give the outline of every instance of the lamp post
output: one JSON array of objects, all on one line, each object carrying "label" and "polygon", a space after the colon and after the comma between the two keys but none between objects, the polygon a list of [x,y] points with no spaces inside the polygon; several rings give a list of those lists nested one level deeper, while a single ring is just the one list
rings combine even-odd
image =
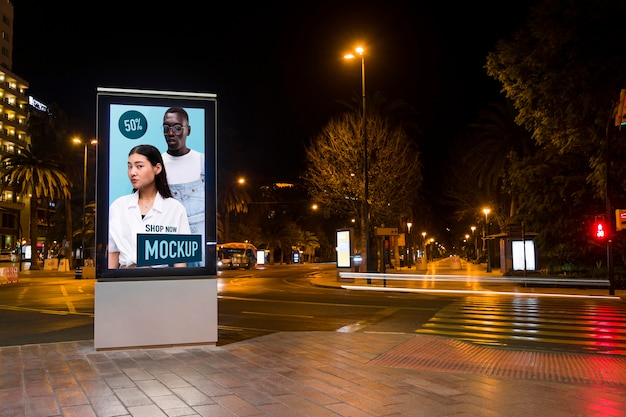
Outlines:
[{"label": "lamp post", "polygon": [[489,227],[488,216],[490,212],[490,208],[485,208],[484,207],[483,212],[485,214],[486,222],[486,233],[485,240],[486,238],[487,262],[487,267],[486,272],[492,272],[491,262],[490,245],[490,241],[488,237],[489,233]]},{"label": "lamp post", "polygon": [[[77,144],[84,144],[83,185],[83,195],[82,218],[82,224],[81,237],[82,241],[81,246],[81,256],[82,266],[84,266],[85,260],[85,241],[86,219],[86,207],[87,177],[88,148],[89,143],[85,142],[79,137],[72,138],[72,141]],[[93,138],[90,143],[95,144],[98,142]]]},{"label": "lamp post", "polygon": [[[364,193],[364,198],[362,204],[362,231],[364,235],[365,245],[365,253],[366,271],[370,273],[373,269],[370,254],[370,238],[369,234],[370,224],[369,195],[368,172],[368,140],[366,128],[366,110],[365,77],[365,71],[364,48],[358,45],[354,50],[361,58],[361,78],[362,100],[362,114],[363,154]],[[354,59],[356,55],[348,54],[343,57],[346,59]]]},{"label": "lamp post", "polygon": [[[428,242],[429,242],[430,255],[430,259],[432,260],[434,259],[433,252],[433,244],[435,241],[435,239],[434,238],[430,238]],[[428,260],[428,255],[427,258]]]},{"label": "lamp post", "polygon": [[422,232],[421,234],[422,236],[423,254],[424,262],[424,266],[426,266],[427,259],[426,250],[426,232]]},{"label": "lamp post", "polygon": [[413,224],[412,222],[407,222],[407,229],[408,233],[407,240],[408,253],[407,266],[410,270],[411,266],[412,250],[410,242],[411,232],[411,228]]},{"label": "lamp post", "polygon": [[476,226],[471,226],[470,228],[472,232],[473,246],[473,258],[476,259],[477,251],[477,243],[475,234],[476,228]]}]

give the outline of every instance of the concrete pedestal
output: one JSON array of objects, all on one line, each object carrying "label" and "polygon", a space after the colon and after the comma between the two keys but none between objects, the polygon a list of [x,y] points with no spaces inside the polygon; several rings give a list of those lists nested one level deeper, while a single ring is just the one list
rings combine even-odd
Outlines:
[{"label": "concrete pedestal", "polygon": [[94,347],[100,349],[198,344],[217,344],[217,280],[213,278],[183,279],[172,279],[160,278],[156,280],[96,282],[95,290]]}]

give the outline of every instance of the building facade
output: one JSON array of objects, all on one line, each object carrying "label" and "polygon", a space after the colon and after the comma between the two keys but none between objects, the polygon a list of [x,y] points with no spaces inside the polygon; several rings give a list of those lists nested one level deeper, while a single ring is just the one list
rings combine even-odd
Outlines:
[{"label": "building facade", "polygon": [[30,109],[29,98],[27,94],[29,86],[27,82],[11,72],[12,66],[13,36],[13,3],[8,0],[0,0],[0,165],[0,225],[0,250],[4,253],[21,245],[24,239],[28,240],[30,221],[29,217],[30,197],[16,194],[12,189],[5,187],[5,178],[6,168],[2,160],[11,155],[21,152],[30,142],[30,138],[27,132],[27,120]]}]

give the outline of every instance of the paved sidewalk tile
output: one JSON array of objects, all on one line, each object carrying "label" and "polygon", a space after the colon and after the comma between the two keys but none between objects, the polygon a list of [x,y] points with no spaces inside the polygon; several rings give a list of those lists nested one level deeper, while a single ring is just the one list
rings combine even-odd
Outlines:
[{"label": "paved sidewalk tile", "polygon": [[480,346],[429,335],[324,332],[286,332],[272,334],[223,346],[194,346],[95,351],[92,340],[0,348],[0,415],[4,417],[81,416],[282,416],[522,416],[539,415],[562,416],[626,416],[626,364],[623,357],[577,354],[543,354],[536,352],[520,352]]}]

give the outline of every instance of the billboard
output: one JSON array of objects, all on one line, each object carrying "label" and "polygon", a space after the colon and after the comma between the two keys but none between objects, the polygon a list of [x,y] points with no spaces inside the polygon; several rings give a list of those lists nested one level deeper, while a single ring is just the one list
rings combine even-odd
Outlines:
[{"label": "billboard", "polygon": [[341,230],[336,230],[336,236],[337,268],[351,268],[352,252],[352,229],[345,229]]},{"label": "billboard", "polygon": [[535,258],[536,260],[535,252],[535,248],[534,241],[530,240],[521,241],[512,241],[512,249],[513,269],[514,271],[527,270],[534,271],[536,268]]},{"label": "billboard", "polygon": [[216,211],[216,162],[217,98],[215,94],[133,89],[97,88],[97,190],[96,213],[96,278],[103,280],[114,279],[144,279],[216,275],[217,216]]}]

